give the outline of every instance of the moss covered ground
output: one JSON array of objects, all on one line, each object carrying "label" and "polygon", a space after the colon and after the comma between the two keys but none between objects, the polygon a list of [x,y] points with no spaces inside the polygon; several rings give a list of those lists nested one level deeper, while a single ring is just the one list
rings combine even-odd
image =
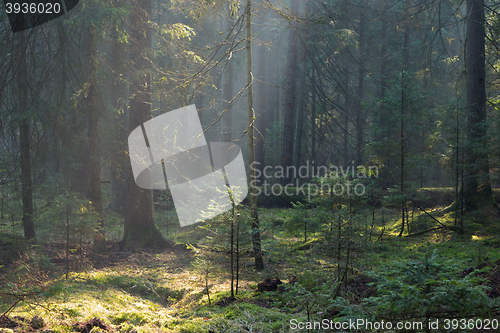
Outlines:
[{"label": "moss covered ground", "polygon": [[[229,255],[228,219],[224,218],[205,224],[180,228],[172,210],[157,211],[156,220],[161,232],[179,245],[174,252],[155,249],[138,249],[120,250],[118,245],[123,227],[118,217],[110,213],[106,229],[108,240],[108,254],[92,255],[90,243],[72,243],[69,255],[71,262],[66,280],[65,242],[39,240],[37,245],[25,245],[19,237],[21,226],[14,227],[10,224],[1,226],[0,249],[1,270],[0,305],[0,326],[10,327],[15,332],[69,332],[77,330],[98,317],[104,328],[88,326],[87,331],[152,332],[305,332],[309,330],[292,330],[291,321],[321,320],[325,319],[337,321],[364,315],[378,308],[366,301],[378,292],[380,297],[385,291],[377,287],[377,278],[402,263],[424,263],[431,254],[438,257],[442,272],[426,281],[455,281],[468,284],[464,288],[479,287],[488,298],[490,315],[499,318],[497,297],[492,284],[500,267],[500,228],[497,220],[488,221],[471,218],[456,222],[452,213],[445,213],[441,206],[426,210],[446,226],[461,223],[467,226],[463,236],[446,228],[408,238],[408,229],[398,238],[401,223],[400,211],[394,208],[367,209],[360,207],[348,209],[344,207],[342,213],[315,208],[303,209],[263,208],[259,210],[262,232],[262,243],[266,268],[261,273],[254,270],[248,234],[242,236],[240,244],[239,287],[235,300],[230,298],[231,277]],[[427,214],[409,209],[410,232],[428,229],[436,224]],[[283,283],[278,291],[257,292],[257,285],[266,279],[280,279]],[[463,281],[475,269],[486,269],[477,280]],[[247,232],[246,220],[241,218],[241,233]],[[32,318],[43,318],[42,325],[35,325]],[[395,319],[401,313],[393,303]],[[378,302],[393,302],[384,295]],[[296,284],[288,284],[292,279],[299,279]],[[484,318],[484,312],[479,311],[478,317]],[[244,206],[240,215],[247,214]],[[374,317],[387,315],[380,312]]]}]

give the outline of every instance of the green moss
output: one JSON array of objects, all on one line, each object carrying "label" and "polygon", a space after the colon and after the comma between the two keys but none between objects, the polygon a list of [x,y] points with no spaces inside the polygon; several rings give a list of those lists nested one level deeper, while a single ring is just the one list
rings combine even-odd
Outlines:
[{"label": "green moss", "polygon": [[121,324],[126,322],[135,325],[142,325],[146,323],[148,323],[150,318],[148,318],[147,314],[146,314],[142,312],[123,312],[118,314],[111,317],[113,324]]}]

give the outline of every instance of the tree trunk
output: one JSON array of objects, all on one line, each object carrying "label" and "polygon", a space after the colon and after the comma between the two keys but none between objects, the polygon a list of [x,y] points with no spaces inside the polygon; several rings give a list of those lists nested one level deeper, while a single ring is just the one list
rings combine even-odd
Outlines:
[{"label": "tree trunk", "polygon": [[311,97],[311,150],[311,154],[313,162],[317,163],[317,152],[316,135],[317,131],[316,118],[316,88],[314,87],[316,79],[316,68],[312,68]]},{"label": "tree trunk", "polygon": [[103,205],[102,200],[100,164],[100,152],[98,130],[98,105],[97,60],[96,33],[96,28],[94,24],[91,24],[89,33],[90,37],[89,46],[89,89],[87,97],[89,124],[88,130],[89,150],[89,163],[90,183],[91,201],[98,218],[99,229],[94,239],[94,251],[101,253],[106,250],[106,241],[103,229],[104,225],[103,214]]},{"label": "tree trunk", "polygon": [[[58,86],[57,90],[58,92],[57,111],[63,114],[66,112],[67,103],[66,94],[66,87],[67,83],[66,74],[67,76],[65,59],[67,51],[67,38],[64,30],[62,21],[57,21],[58,49],[58,61],[60,65],[57,75],[58,77]],[[63,133],[67,130],[62,128],[63,121],[55,121],[53,131],[55,133],[54,138],[54,173],[58,174],[62,171],[63,155],[63,148],[65,145],[64,141],[64,136],[58,133]]]},{"label": "tree trunk", "polygon": [[[401,85],[401,108],[400,131],[400,191],[402,199],[402,205],[401,209],[402,223],[399,235],[397,236],[401,237],[404,231],[405,225],[405,209],[406,205],[405,188],[405,138],[405,118],[407,105],[406,99],[408,74],[409,68],[409,23],[407,18],[405,22],[405,28],[403,44],[403,67],[401,75],[402,84]],[[409,1],[405,0],[405,8],[406,16],[409,17]]]},{"label": "tree trunk", "polygon": [[365,52],[365,8],[363,7],[359,10],[361,10],[359,23],[359,53],[358,68],[359,66],[358,75],[358,98],[356,120],[356,165],[359,166],[363,164],[364,138],[364,129],[366,125],[366,118],[364,108],[364,80],[365,72],[364,68]]},{"label": "tree trunk", "polygon": [[[385,99],[387,85],[386,81],[386,68],[387,60],[386,56],[387,46],[387,18],[383,17],[381,36],[381,46],[380,63],[381,61],[380,68],[380,84],[379,99]],[[385,125],[385,119],[381,119],[381,123]],[[384,115],[382,113],[382,118]]]},{"label": "tree trunk", "polygon": [[[343,123],[342,129],[343,133],[343,140],[342,149],[343,161],[344,167],[348,167],[351,161],[349,154],[349,138],[350,134],[349,129],[349,115],[351,106],[350,95],[350,86],[349,82],[350,78],[350,68],[348,59],[352,56],[348,46],[349,45],[345,45],[341,53],[343,59],[347,59],[343,67],[344,76],[343,89],[342,93],[344,98],[343,114],[341,115]],[[350,30],[349,23],[349,0],[345,0],[340,4],[341,6],[340,13],[341,17],[339,21],[341,28]]]},{"label": "tree trunk", "polygon": [[[222,118],[222,125],[221,142],[231,142],[232,138],[232,114],[231,110],[232,108],[229,104],[233,98],[233,86],[234,82],[233,65],[234,59],[232,55],[227,61],[226,66],[224,78],[225,79],[225,83],[223,91],[223,109],[225,112]],[[227,19],[228,31],[231,29],[231,23],[228,17]]]},{"label": "tree trunk", "polygon": [[302,69],[299,83],[299,87],[301,87],[298,98],[297,123],[297,133],[295,149],[295,166],[300,166],[302,154],[302,145],[304,133],[304,126],[306,103],[306,90],[305,86],[306,68],[306,53],[305,47],[302,51],[301,60],[301,65]]},{"label": "tree trunk", "polygon": [[467,134],[466,157],[466,176],[464,180],[464,208],[465,212],[492,207],[498,208],[494,202],[492,194],[489,171],[488,144],[486,118],[485,62],[485,38],[484,15],[484,0],[467,0],[467,11],[469,15],[467,19],[466,41],[466,75],[467,97]]},{"label": "tree trunk", "polygon": [[[306,88],[305,80],[307,72],[306,56],[307,44],[307,33],[304,33],[302,50],[300,57],[301,72],[299,86],[300,91],[299,93],[297,123],[297,133],[295,155],[295,165],[300,167],[302,156],[302,148],[304,132],[305,110],[307,106],[306,97],[309,93]],[[304,5],[304,17],[309,17],[309,0]],[[305,28],[304,31],[308,31]]]},{"label": "tree trunk", "polygon": [[28,114],[28,86],[27,82],[28,76],[27,70],[26,49],[27,45],[24,31],[17,32],[18,42],[18,52],[19,66],[17,78],[18,92],[19,114],[22,119],[20,125],[20,142],[21,164],[21,185],[23,209],[23,215],[22,219],[25,239],[31,239],[35,240],[35,230],[33,218],[33,190],[31,165],[30,144],[30,118]]},{"label": "tree trunk", "polygon": [[344,89],[343,93],[344,97],[343,123],[343,157],[344,167],[348,166],[350,161],[349,160],[349,118],[348,114],[350,106],[349,89],[349,74],[348,70],[347,65],[345,65],[344,72],[345,76],[344,83]]},{"label": "tree trunk", "polygon": [[[152,118],[151,101],[151,94],[152,80],[148,62],[144,54],[151,45],[151,34],[148,23],[151,17],[151,0],[136,0],[132,9],[130,21],[131,58],[134,62],[131,88],[129,120],[129,128],[130,132]],[[127,163],[127,201],[124,236],[122,245],[126,246],[131,243],[137,243],[141,246],[162,247],[170,246],[168,241],[164,238],[155,224],[153,207],[152,190],[142,189],[135,184],[130,163]]]},{"label": "tree trunk", "polygon": [[[257,180],[257,184],[262,184],[264,180],[263,167],[264,169],[265,157],[264,143],[266,132],[266,114],[267,110],[266,77],[267,65],[266,60],[268,56],[265,45],[261,45],[257,47],[257,54],[258,58],[255,78],[256,94],[257,98],[256,105],[256,112],[255,126],[256,130],[255,135],[255,161],[259,163],[256,166],[256,170],[259,170],[260,177]],[[259,20],[257,25],[262,27],[262,36],[265,28],[265,20]]]},{"label": "tree trunk", "polygon": [[[387,136],[387,120],[388,114],[385,105],[386,91],[387,85],[386,74],[387,54],[386,56],[387,48],[387,20],[385,16],[382,16],[381,39],[380,64],[380,84],[379,88],[378,97],[381,101],[378,111],[377,123],[378,127],[378,132],[375,136],[375,142],[382,143]],[[386,1],[384,1],[383,10],[386,10],[387,6]],[[379,155],[384,153],[382,149],[377,149]],[[387,179],[383,182],[388,185]]]},{"label": "tree trunk", "polygon": [[[295,128],[295,113],[296,91],[298,50],[298,35],[290,22],[288,40],[287,63],[286,96],[285,99],[285,106],[283,132],[283,141],[281,162],[284,172],[284,176],[282,179],[282,184],[285,185],[290,183],[294,180],[290,176],[294,173],[288,172],[288,168],[292,166]],[[291,16],[297,16],[299,5],[299,0],[291,0]]]},{"label": "tree trunk", "polygon": [[248,95],[248,114],[249,158],[250,172],[249,170],[250,186],[250,196],[252,227],[252,239],[255,262],[255,268],[258,270],[262,270],[264,266],[261,249],[260,229],[257,208],[257,204],[256,181],[254,165],[255,159],[254,129],[255,113],[253,107],[253,88],[252,84],[253,80],[252,69],[251,18],[251,0],[247,0],[247,16],[246,20],[247,40],[247,73]]},{"label": "tree trunk", "polygon": [[[117,31],[112,31],[111,59],[111,66],[113,73],[114,83],[111,88],[111,103],[115,111],[115,129],[113,135],[112,152],[113,156],[110,173],[111,177],[112,205],[113,210],[124,214],[126,205],[126,192],[127,188],[125,180],[126,176],[125,171],[123,167],[129,163],[127,153],[127,116],[128,112],[126,100],[128,97],[128,76],[124,64],[127,50],[124,42],[121,42]],[[120,23],[120,30],[126,30],[125,23]],[[118,9],[124,5],[119,1],[115,5]]]}]

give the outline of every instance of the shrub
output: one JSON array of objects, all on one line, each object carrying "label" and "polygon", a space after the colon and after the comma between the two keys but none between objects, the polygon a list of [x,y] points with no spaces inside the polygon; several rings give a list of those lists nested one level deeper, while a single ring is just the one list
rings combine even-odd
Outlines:
[{"label": "shrub", "polygon": [[439,260],[435,250],[430,257],[427,253],[422,260],[406,260],[394,263],[385,270],[379,271],[377,275],[371,274],[380,281],[376,284],[377,296],[369,298],[366,303],[375,311],[376,317],[392,320],[422,319],[480,317],[488,316],[494,307],[493,301],[487,297],[481,284],[482,280],[478,274],[470,274],[463,278],[459,276],[458,269],[453,261],[447,261]]}]

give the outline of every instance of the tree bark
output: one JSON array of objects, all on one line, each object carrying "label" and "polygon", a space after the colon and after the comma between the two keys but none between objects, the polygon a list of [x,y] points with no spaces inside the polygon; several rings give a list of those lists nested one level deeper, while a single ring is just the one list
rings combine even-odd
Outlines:
[{"label": "tree bark", "polygon": [[[113,135],[112,152],[113,156],[110,173],[111,177],[112,205],[113,210],[124,214],[126,205],[126,192],[127,188],[125,180],[126,176],[124,166],[129,163],[127,153],[127,117],[128,112],[126,100],[128,97],[127,72],[124,65],[125,62],[127,49],[124,43],[119,40],[119,36],[117,31],[112,31],[111,60],[111,67],[113,71],[113,76],[114,82],[111,88],[111,102],[112,106],[115,110],[115,127]],[[123,21],[120,25],[120,30],[127,29]],[[118,8],[123,5],[121,1],[117,1],[115,5]]]},{"label": "tree bark", "polygon": [[[379,88],[378,97],[381,101],[380,109],[377,111],[379,112],[377,124],[379,128],[378,134],[374,137],[377,142],[383,142],[387,135],[387,112],[385,106],[386,91],[387,85],[386,74],[387,54],[387,18],[382,14],[381,40],[380,63],[380,84]],[[384,1],[383,6],[383,10],[385,11],[387,7],[386,1]],[[380,149],[379,152],[383,153]]]},{"label": "tree bark", "polygon": [[252,240],[255,262],[255,268],[261,271],[264,267],[261,248],[260,230],[257,206],[256,180],[254,164],[255,160],[255,144],[254,129],[255,113],[253,107],[253,79],[252,68],[251,17],[251,0],[247,0],[246,26],[247,36],[247,74],[248,96],[248,112],[249,160],[250,169],[249,171],[250,185],[250,196],[252,227]]},{"label": "tree bark", "polygon": [[[231,110],[232,108],[229,104],[233,98],[233,86],[234,82],[233,65],[234,59],[232,56],[227,60],[224,78],[225,79],[225,83],[223,91],[223,109],[225,112],[222,118],[222,125],[221,142],[231,142],[232,138],[232,114]],[[228,17],[227,19],[227,26],[228,32],[231,28],[231,23]]]},{"label": "tree bark", "polygon": [[344,97],[343,123],[343,157],[344,167],[346,167],[350,164],[349,157],[349,118],[348,114],[350,109],[349,76],[348,66],[346,64],[344,67],[344,76],[345,74],[344,83],[344,89],[343,93]]},{"label": "tree bark", "polygon": [[89,42],[89,89],[87,97],[89,124],[88,130],[89,150],[89,162],[90,184],[91,200],[93,208],[97,214],[99,230],[94,238],[94,251],[101,253],[106,250],[106,241],[103,229],[104,225],[101,180],[101,175],[100,171],[101,167],[98,128],[98,94],[97,71],[97,58],[96,35],[96,28],[94,24],[91,24],[89,30],[90,39]]},{"label": "tree bark", "polygon": [[[403,41],[403,68],[401,74],[401,108],[400,131],[400,191],[402,199],[401,213],[402,219],[402,225],[398,237],[401,237],[404,231],[405,225],[405,209],[406,205],[405,186],[405,142],[405,118],[407,105],[407,101],[406,95],[409,66],[409,23],[407,18],[404,23],[405,27]],[[409,11],[410,5],[408,0],[405,0],[405,16],[409,17]]]},{"label": "tree bark", "polygon": [[[282,179],[282,185],[290,184],[293,180],[290,173],[288,172],[288,168],[292,166],[295,128],[295,113],[296,91],[298,51],[298,36],[291,22],[293,21],[293,17],[290,20],[288,40],[287,63],[286,95],[285,100],[284,122],[283,129],[283,143],[282,150],[281,165],[284,171],[284,176]],[[291,0],[291,15],[296,16],[298,12],[299,4],[299,0]]]},{"label": "tree bark", "polygon": [[[152,85],[150,67],[144,54],[151,45],[151,34],[148,23],[151,17],[151,0],[136,0],[130,16],[131,27],[130,31],[131,49],[131,58],[134,62],[131,87],[129,122],[129,132],[152,118],[151,101],[151,89]],[[170,245],[160,232],[154,221],[153,201],[152,190],[142,189],[135,184],[130,164],[127,162],[127,201],[124,236],[122,245],[126,246],[133,242],[141,246],[158,247],[166,247]]]},{"label": "tree bark", "polygon": [[[268,55],[265,45],[260,45],[256,48],[258,58],[255,78],[256,94],[257,98],[256,105],[256,112],[255,126],[256,130],[255,137],[255,161],[259,163],[256,166],[256,170],[259,170],[260,177],[257,180],[257,184],[262,184],[264,180],[263,170],[265,161],[265,145],[264,145],[266,133],[266,117],[267,107],[266,80],[267,62],[266,60]],[[264,28],[265,20],[259,20],[257,24],[262,26],[261,36],[263,35],[265,27]]]},{"label": "tree bark", "polygon": [[311,97],[311,154],[313,162],[317,163],[317,152],[316,135],[317,131],[316,118],[316,89],[314,86],[316,79],[316,68],[312,68]]},{"label": "tree bark", "polygon": [[365,71],[364,67],[365,63],[365,25],[366,21],[365,16],[365,8],[363,7],[359,10],[361,10],[359,22],[359,49],[358,72],[358,98],[356,120],[356,165],[359,166],[363,164],[364,148],[364,131],[366,124],[366,117],[364,107],[364,83]]},{"label": "tree bark", "polygon": [[[296,166],[300,166],[302,158],[302,150],[304,131],[304,126],[306,110],[307,106],[306,97],[309,92],[306,88],[306,83],[307,65],[306,61],[307,57],[307,52],[306,54],[308,36],[307,35],[307,29],[304,29],[303,44],[301,51],[300,59],[301,73],[299,85],[300,92],[299,93],[297,123],[297,134],[295,152]],[[309,0],[304,3],[304,17],[309,17]]]},{"label": "tree bark", "polygon": [[30,123],[28,111],[28,86],[27,82],[28,76],[27,68],[26,51],[27,44],[26,43],[25,31],[17,32],[19,68],[17,77],[19,114],[21,116],[20,131],[21,174],[21,185],[23,209],[23,214],[22,219],[25,238],[29,240],[35,240],[35,230],[33,218],[33,191],[32,176],[30,146],[31,144]]},{"label": "tree bark", "polygon": [[488,144],[486,118],[485,59],[485,49],[484,0],[467,0],[467,13],[468,13],[466,33],[466,75],[467,97],[467,133],[466,156],[466,176],[464,180],[464,211],[469,212],[494,206],[498,208],[495,203],[492,194],[489,171]]},{"label": "tree bark", "polygon": [[307,105],[306,100],[306,93],[307,91],[305,85],[306,69],[306,50],[304,46],[301,53],[301,72],[299,84],[300,90],[298,98],[297,123],[297,133],[295,149],[295,166],[300,166],[302,154],[302,144],[303,140],[304,132],[305,109]]}]

